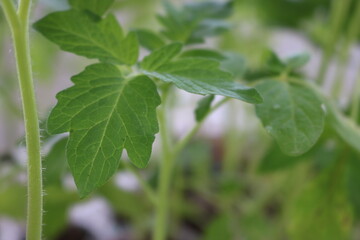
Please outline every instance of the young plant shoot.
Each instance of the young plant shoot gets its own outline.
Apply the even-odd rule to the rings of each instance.
[[[151,228],[152,240],[166,240],[170,235],[172,212],[171,198],[178,185],[173,184],[177,168],[176,161],[210,114],[230,100],[241,101],[254,105],[254,112],[264,128],[276,143],[271,142],[258,170],[264,173],[285,168],[313,155],[326,145],[327,131],[335,135],[342,153],[350,150],[357,156],[360,150],[359,105],[359,83],[355,88],[350,109],[351,120],[315,83],[306,80],[299,70],[309,61],[309,54],[299,54],[283,60],[270,50],[265,52],[263,66],[256,72],[245,68],[245,58],[233,52],[224,52],[199,46],[208,38],[220,35],[233,28],[226,20],[232,14],[234,2],[201,1],[177,7],[164,0],[165,14],[156,16],[162,28],[158,33],[150,29],[124,30],[111,10],[115,0],[68,0],[67,10],[54,11],[34,23],[33,28],[64,51],[90,59],[94,62],[71,78],[72,86],[61,91],[56,95],[57,103],[51,110],[46,123],[47,134],[53,135],[65,133],[54,145],[45,158],[45,183],[56,182],[57,186],[62,184],[61,175],[67,166],[55,162],[65,155],[80,198],[85,198],[95,191],[106,193],[115,190],[106,184],[118,171],[120,166],[124,166],[136,176],[155,214]],[[43,236],[42,164],[41,159],[39,123],[35,98],[29,36],[31,0],[0,0],[1,6],[11,31],[21,95],[26,136],[28,184],[26,240],[40,240]],[[323,168],[322,174],[306,188],[295,204],[305,204],[305,208],[291,208],[290,213],[295,216],[290,222],[304,227],[300,229],[289,229],[291,239],[323,240],[308,237],[311,227],[307,222],[316,225],[314,213],[334,214],[330,211],[338,203],[348,203],[343,197],[341,184],[331,182],[334,176],[342,179],[347,162],[338,157],[333,163]],[[173,136],[172,123],[169,119],[170,98],[178,90],[202,96],[194,112],[195,124],[180,140]],[[204,240],[216,239],[216,228],[226,229],[226,239],[236,239],[235,234],[227,230],[236,223],[238,218],[231,207],[237,205],[232,197],[212,196],[205,190],[200,193],[222,203],[218,214]],[[334,4],[332,29],[335,33],[326,44],[324,58],[319,73],[318,82],[323,82],[331,58],[335,53],[333,46],[341,34],[340,27],[346,22],[345,15],[351,5],[350,1]],[[324,236],[328,239],[348,239],[349,233],[343,233],[341,224],[351,218],[344,207],[346,214],[332,218],[322,217],[319,222],[335,226],[332,231],[320,230],[316,236]],[[152,154],[153,144],[157,136],[161,142],[156,183],[148,183],[137,171],[147,167]],[[356,22],[360,17],[360,3],[357,3],[354,17],[349,20],[350,26],[345,36],[345,53],[342,57],[344,68],[350,46],[358,34]],[[236,157],[238,146],[233,132],[227,154],[231,158]],[[74,197],[69,195],[51,205],[67,208]],[[233,178],[239,180],[233,158],[226,168]],[[345,174],[355,181],[359,178],[354,169]],[[348,197],[353,203],[360,197],[355,194]],[[130,163],[121,158],[125,150]],[[349,160],[349,165],[359,168],[359,164]],[[56,188],[48,187],[49,193],[57,193]],[[65,222],[65,214],[58,222]],[[360,204],[354,206],[360,213]],[[356,188],[352,180],[349,186]],[[215,101],[215,96],[220,96],[220,100]],[[263,203],[253,203],[255,207]],[[342,69],[338,76],[344,75]]]

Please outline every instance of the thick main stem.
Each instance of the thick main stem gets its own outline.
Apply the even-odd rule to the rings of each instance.
[[[27,221],[27,240],[37,240],[41,239],[42,217],[42,172],[40,148],[40,139],[37,110],[35,99],[33,82],[31,69],[30,52],[28,41],[28,34],[27,30],[24,30],[14,35],[14,39],[15,51],[17,62],[18,73],[22,98],[26,135],[26,142],[28,158],[28,198]],[[24,29],[28,29],[25,26]]]
[[[42,173],[40,147],[40,141],[39,124],[32,75],[29,39],[29,24],[30,0],[21,0],[19,7],[19,14],[16,13],[12,1],[8,0],[1,0],[5,15],[9,23],[12,33],[20,88],[22,100],[26,135],[26,142],[28,158],[28,196],[27,219],[27,229],[26,240],[40,240],[42,233]]]
[[[159,178],[158,187],[156,207],[156,211],[155,228],[153,234],[153,240],[165,240],[168,226],[167,222],[169,209],[169,192],[171,181],[171,176],[173,165],[174,160],[174,156],[170,148],[170,141],[168,125],[166,118],[166,105],[168,93],[169,89],[165,89],[163,93],[162,104],[161,108],[158,112],[158,117],[160,129],[160,133],[162,145],[161,165]]]

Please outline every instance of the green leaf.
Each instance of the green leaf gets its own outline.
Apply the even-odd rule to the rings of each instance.
[[[159,21],[165,28],[162,32],[167,38],[173,41],[179,41],[184,43],[188,41],[188,39],[191,34],[191,30],[193,26],[191,26],[191,22],[187,22],[184,17],[182,13],[175,8],[169,1],[164,1],[164,6],[166,10],[167,15],[165,16],[158,16]],[[187,28],[185,22],[189,24]]]
[[[191,41],[196,42],[203,42],[203,38],[207,37],[211,37],[219,35],[225,32],[230,29],[231,29],[231,25],[227,22],[218,20],[206,19],[200,24],[199,25],[198,29],[197,29],[193,32]]]
[[[95,18],[85,12],[74,10],[70,10],[66,11],[52,13],[35,23],[33,27],[47,38],[58,45],[62,50],[67,51],[89,58],[95,58],[104,61],[114,62],[114,63],[131,65],[135,64],[138,57],[138,41],[135,33],[131,33],[126,37],[124,38],[123,32],[115,17],[113,15],[109,15],[105,18],[101,20]]]
[[[260,96],[255,89],[242,85],[239,83],[232,81],[232,76],[228,73],[220,70],[218,62],[211,60],[199,58],[188,58],[175,61],[165,64],[153,71],[143,71],[146,75],[160,79],[166,82],[172,82],[179,88],[192,93],[205,95],[209,94],[220,95],[237,99],[251,103],[258,103],[262,101]]]
[[[74,8],[76,9],[83,10],[87,10],[99,16],[102,16],[111,6],[114,2],[114,0],[69,0],[70,5]]]
[[[256,88],[260,93],[264,99],[263,103],[256,106],[256,112],[266,129],[275,139],[284,153],[297,156],[306,152],[317,142],[323,130],[325,114],[321,106],[321,102],[313,91],[305,86],[297,83],[293,83],[275,80],[263,80]]]
[[[134,65],[137,61],[139,54],[139,45],[136,33],[132,32],[131,32],[119,43],[120,45],[122,62],[129,65]]]
[[[180,57],[182,58],[191,57],[198,57],[216,60],[220,62],[221,69],[225,70],[234,75],[234,77],[239,77],[245,74],[246,66],[244,57],[238,54],[233,52],[229,52],[221,53],[218,51],[211,49],[203,49],[199,48],[201,49],[193,49],[187,50],[181,53]]]
[[[232,1],[221,3],[213,1],[186,4],[181,8],[176,8],[169,2],[165,0],[164,4],[166,11],[166,16],[158,16],[159,21],[165,28],[163,31],[164,35],[173,41],[177,41],[188,44],[199,43],[203,42],[205,37],[217,35],[229,29],[230,25],[221,19],[229,17],[232,12],[232,8],[233,4]]]
[[[164,40],[157,35],[151,31],[142,29],[137,29],[133,31],[137,34],[137,35],[140,45],[149,50],[152,51],[159,48],[163,47],[165,44]]]
[[[265,50],[263,54],[263,58],[264,64],[267,70],[271,71],[275,73],[279,73],[283,72],[286,68],[286,66],[278,56],[276,53],[271,50]]]
[[[159,79],[166,82],[172,82],[179,88],[192,93],[206,95],[220,95],[237,99],[252,103],[258,103],[262,101],[261,97],[254,88],[247,87],[236,82],[232,81],[232,76],[228,73],[220,70],[218,61],[202,58],[185,58],[173,61],[169,61],[175,57],[180,50],[181,45],[174,43],[152,52],[149,56],[145,57],[143,61],[140,65],[144,74],[151,77]]]
[[[285,60],[285,63],[288,69],[294,70],[303,66],[310,60],[310,55],[306,53],[302,53],[291,57]]]
[[[268,79],[273,77],[275,76],[279,76],[279,74],[277,73],[275,73],[266,69],[248,68],[244,73],[243,77],[246,81],[250,82],[254,82],[260,80]]]
[[[209,111],[211,107],[211,103],[212,103],[214,99],[214,95],[210,95],[203,98],[199,101],[196,109],[195,110],[195,118],[197,122],[200,122],[206,116]]]
[[[220,60],[224,60],[226,57],[218,51],[210,49],[189,49],[191,50],[187,50],[181,53],[180,57],[200,57],[212,59],[222,61]]]
[[[233,74],[235,76],[233,77],[239,78],[243,76],[245,74],[246,70],[246,62],[245,58],[241,55],[234,52],[227,52],[224,54],[225,60],[224,58],[221,62],[221,68]]]
[[[278,55],[274,52],[270,50],[266,50],[264,53],[263,58],[264,69],[260,70],[265,73],[267,72],[268,75],[278,75],[284,73],[290,74],[292,75],[296,74],[296,70],[301,67],[305,65],[309,60],[310,59],[310,55],[306,53],[295,55],[284,60],[284,61],[280,59]]]
[[[80,74],[71,78],[75,85],[57,94],[58,103],[51,113],[48,120],[48,130],[52,133],[70,132],[67,148],[67,158],[81,196],[84,197],[97,187],[106,182],[117,170],[123,149],[126,149],[131,161],[138,167],[146,167],[150,156],[154,139],[154,134],[158,132],[158,126],[156,116],[156,107],[161,103],[155,85],[147,76],[139,76],[131,78],[124,78],[116,67],[110,64],[95,64],[88,67]]]
[[[184,5],[184,12],[191,12],[191,16],[199,18],[216,19],[223,19],[228,17],[232,14],[234,1],[230,1],[220,2],[214,1],[205,1],[201,2],[190,2]]]
[[[151,71],[158,69],[161,66],[167,63],[177,55],[181,51],[182,45],[183,44],[177,43],[173,43],[154,51],[149,55],[144,58],[140,65],[140,67],[146,70]]]

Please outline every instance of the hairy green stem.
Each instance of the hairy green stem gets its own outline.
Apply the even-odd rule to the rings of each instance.
[[[11,0],[1,0],[3,9],[11,30],[14,44],[16,61],[23,108],[26,136],[26,142],[28,158],[28,196],[27,219],[27,227],[26,240],[40,240],[42,233],[42,173],[40,147],[40,139],[39,126],[32,74],[29,41],[29,17],[31,2],[30,0],[24,0],[20,1],[18,14],[16,13],[15,6]]]
[[[331,25],[329,29],[328,39],[325,44],[324,54],[323,55],[321,65],[319,69],[318,75],[317,79],[320,84],[324,81],[331,59],[335,52],[336,46],[337,41],[339,37],[341,29],[346,18],[346,14],[348,11],[350,4],[351,0],[343,0],[341,1],[333,0],[332,4],[331,13]]]

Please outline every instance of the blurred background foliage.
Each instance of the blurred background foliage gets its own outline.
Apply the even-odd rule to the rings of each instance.
[[[285,155],[263,128],[255,116],[253,106],[231,101],[221,112],[211,117],[200,133],[182,153],[176,164],[172,192],[169,200],[171,204],[170,239],[187,240],[197,239],[208,240],[355,240],[360,239],[360,162],[359,154],[338,137],[331,128],[326,127],[318,143],[306,154],[295,157]],[[238,80],[251,84],[256,80],[276,74],[279,60],[306,51],[311,58],[308,65],[290,74],[307,79],[316,79],[321,60],[321,53],[328,55],[332,64],[323,87],[345,113],[349,113],[352,87],[358,74],[360,58],[358,42],[359,34],[348,44],[347,33],[356,10],[357,0],[236,0],[221,8],[209,8],[204,1],[167,1],[163,4],[155,0],[117,0],[112,9],[124,27],[137,32],[143,46],[142,55],[148,50],[162,46],[165,36],[172,40],[189,43],[187,55],[204,56],[221,60],[223,68],[233,73]],[[44,155],[45,213],[44,235],[46,239],[97,239],[101,240],[120,239],[150,239],[153,221],[153,209],[135,175],[139,174],[141,178],[156,187],[158,170],[156,162],[158,154],[156,146],[150,166],[144,170],[129,171],[128,167],[121,165],[117,176],[87,199],[80,200],[67,167],[65,156],[66,135],[56,136],[47,136],[45,120],[49,110],[55,103],[55,93],[71,84],[69,78],[90,61],[60,51],[36,32],[32,32],[32,53],[38,100],[42,119]],[[23,133],[17,84],[8,30],[0,11],[0,240],[23,239],[25,214],[26,180]],[[192,113],[200,98],[177,92],[173,98],[171,115],[175,136],[180,137],[196,119]],[[33,21],[52,11],[68,8],[65,0],[38,0],[34,10]],[[199,14],[214,21],[204,21],[189,31],[191,24]],[[337,20],[341,8],[345,9],[345,21]],[[190,7],[179,7],[188,2]],[[153,34],[162,31],[161,35]]]

